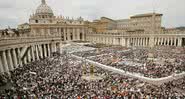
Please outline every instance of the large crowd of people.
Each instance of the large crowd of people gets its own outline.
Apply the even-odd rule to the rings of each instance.
[[[181,53],[175,53],[168,49],[157,49],[153,50],[147,49],[135,49],[137,50],[129,49],[125,49],[117,47],[109,48],[111,47],[104,47],[106,48],[101,48],[97,50],[92,51],[88,51],[80,53],[75,53],[75,55],[82,56],[94,61],[101,63],[105,65],[111,66],[131,72],[136,73],[138,73],[145,76],[145,77],[156,78],[166,77],[175,73],[180,73],[184,71],[185,71],[185,54]],[[128,64],[131,63],[133,64]]]
[[[178,91],[181,89],[183,91],[185,88],[185,78],[175,80],[171,82],[165,84],[161,86],[157,86],[144,82],[140,81],[140,80],[124,76],[108,71],[102,69],[94,66],[94,75],[101,76],[103,79],[100,80],[90,81],[83,79],[82,78],[83,75],[88,75],[90,72],[90,68],[92,64],[90,64],[72,57],[70,54],[65,53],[61,54],[55,52],[52,56],[45,59],[28,64],[18,68],[10,73],[12,76],[8,76],[5,74],[0,76],[4,80],[2,80],[2,84],[7,84],[3,82],[7,82],[11,83],[11,87],[7,89],[0,90],[0,98],[8,97],[21,99],[24,98],[46,98],[51,99],[49,98],[72,99],[155,99],[153,98],[162,99],[168,99],[166,98],[177,99],[184,98],[183,92]],[[104,48],[96,50],[91,51],[77,52],[73,54],[78,55],[82,57],[86,57],[95,61],[112,66],[123,69],[122,67],[128,68],[124,70],[130,71],[137,72],[137,67],[133,66],[128,66],[118,65],[119,61],[123,58],[133,58],[129,49],[115,47],[117,48]],[[148,73],[152,71],[152,67],[150,71],[149,62],[146,67],[148,72],[145,74],[151,75],[155,75],[155,74]],[[86,69],[83,68],[84,64],[86,67]],[[145,51],[137,51],[141,52],[145,53]],[[179,64],[181,65],[184,64],[180,62]],[[123,49],[128,51],[122,51]],[[169,65],[173,67],[175,65]],[[86,74],[83,73],[85,70]],[[167,68],[166,66],[162,68]],[[157,72],[156,70],[152,72]],[[154,69],[156,66],[153,66]],[[181,71],[185,69],[183,69],[183,67]],[[182,60],[175,60],[180,61]],[[96,57],[93,56],[96,55]]]

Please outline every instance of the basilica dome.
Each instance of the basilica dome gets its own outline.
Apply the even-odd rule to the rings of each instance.
[[[42,4],[36,9],[36,14],[48,14],[53,15],[53,12],[51,8],[46,4],[45,0],[42,0]]]

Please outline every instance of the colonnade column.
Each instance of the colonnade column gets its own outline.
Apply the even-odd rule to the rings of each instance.
[[[181,47],[182,45],[182,38],[178,38],[178,47]]]
[[[4,69],[3,66],[1,55],[0,56],[0,73],[4,73]]]
[[[24,63],[25,64],[27,64],[27,56],[25,55],[24,59],[23,57]]]
[[[16,53],[16,49],[14,49],[12,50],[13,56],[13,60],[15,68],[19,67],[18,66],[18,62]]]
[[[10,53],[11,50],[9,48],[7,52],[8,56],[8,61],[9,69],[11,72],[14,68],[13,67],[13,63],[11,55],[11,51]]]
[[[38,45],[35,46],[36,56],[37,60],[39,60],[38,47]]]
[[[174,38],[174,46],[176,46],[176,42],[177,44],[176,39],[176,38]]]
[[[35,61],[35,57],[34,50],[35,52],[34,47],[34,45],[33,47],[32,45],[31,50],[32,61]]]
[[[85,41],[85,29],[83,27],[82,32],[82,41]]]
[[[31,47],[28,51],[28,62],[31,62]]]
[[[173,46],[174,40],[174,38],[171,38],[171,46]]]
[[[67,28],[67,37],[69,42],[71,39],[70,34],[71,36],[70,29],[71,28]]]
[[[76,32],[75,34],[75,28],[73,28],[72,32],[73,30],[73,40],[76,40],[76,34],[75,36]]]
[[[17,51],[18,51],[18,61],[20,62],[18,62],[21,67],[23,66],[22,61],[20,54],[21,52],[20,53],[21,49],[19,47]]]
[[[128,37],[127,42],[127,47],[130,47],[130,41]]]
[[[44,58],[43,55],[43,50],[42,45],[37,46],[39,47],[40,57],[43,58]]]
[[[47,53],[46,44],[43,44],[44,52],[44,57],[47,57]]]
[[[142,37],[141,40],[141,45],[144,46],[144,42]]]
[[[63,29],[64,33],[64,41],[66,41],[66,28],[63,28],[64,30]]]
[[[50,57],[51,56],[50,45],[51,44],[47,44],[48,56]]]
[[[7,60],[6,56],[6,52],[4,50],[2,53],[3,64],[4,62],[3,67],[4,65],[4,72],[9,72]]]
[[[80,30],[81,29],[77,28],[77,40],[80,40]]]

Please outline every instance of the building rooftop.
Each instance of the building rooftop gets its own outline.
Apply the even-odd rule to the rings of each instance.
[[[146,17],[150,17],[154,14],[157,16],[162,16],[164,14],[154,13],[146,13],[144,14],[139,14],[132,16],[131,17],[131,18],[135,18]]]

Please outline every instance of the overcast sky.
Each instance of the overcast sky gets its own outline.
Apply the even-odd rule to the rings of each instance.
[[[46,0],[47,4],[51,7],[55,15],[60,15],[72,17],[76,18],[77,17],[81,16],[86,20],[93,20],[101,17],[104,16],[115,19],[123,19],[128,18],[133,15],[138,14],[144,13],[153,12],[153,8],[155,8],[156,12],[164,14],[163,16],[162,25],[166,27],[172,27],[185,26],[185,0]],[[41,4],[41,0],[0,0],[0,28],[4,28],[8,26],[15,27],[19,24],[23,23],[28,22],[29,18],[30,15],[35,12],[36,8]],[[152,6],[155,5],[154,7]]]

